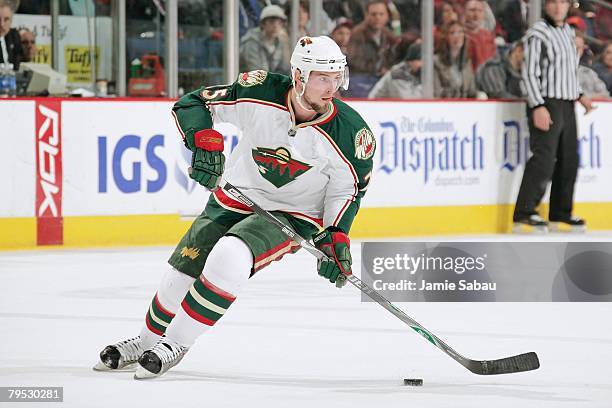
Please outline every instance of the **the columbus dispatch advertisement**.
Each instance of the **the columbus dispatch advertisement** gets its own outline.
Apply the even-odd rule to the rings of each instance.
[[[361,251],[361,268],[363,281],[391,301],[400,302],[559,302],[599,302],[612,300],[612,243],[608,242],[364,242]],[[367,295],[363,294],[362,301],[372,301]]]

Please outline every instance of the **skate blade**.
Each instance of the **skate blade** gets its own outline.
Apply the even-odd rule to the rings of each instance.
[[[99,361],[91,368],[95,371],[100,372],[132,372],[134,371],[136,367],[135,366],[136,362],[131,363],[127,364],[121,368],[113,369],[105,365],[103,362]]]
[[[548,226],[532,226],[527,224],[519,223],[513,223],[512,233],[517,234],[548,234]]]
[[[142,367],[142,366],[138,365],[135,372],[134,377],[135,380],[146,380],[156,378],[162,375],[163,371],[157,374],[151,372]]]
[[[578,226],[574,226],[563,223],[557,222],[550,222],[550,231],[557,233],[565,233],[582,234],[586,233],[586,225]]]

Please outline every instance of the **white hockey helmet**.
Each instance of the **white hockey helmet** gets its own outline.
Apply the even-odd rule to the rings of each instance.
[[[294,78],[296,69],[300,69],[302,82],[306,85],[310,74],[313,71],[342,72],[341,86],[344,90],[348,90],[349,80],[349,75],[346,57],[342,52],[339,46],[330,38],[326,36],[310,37],[306,36],[299,39],[290,58],[292,78],[295,86],[295,80]]]

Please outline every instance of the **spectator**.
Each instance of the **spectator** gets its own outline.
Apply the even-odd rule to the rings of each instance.
[[[240,65],[242,71],[263,70],[280,73],[288,75],[290,71],[288,49],[288,40],[284,28],[286,20],[286,15],[280,7],[275,5],[268,5],[262,11],[260,17],[260,26],[249,30],[241,40],[240,49]]]
[[[572,16],[567,18],[567,22],[570,26],[576,30],[583,32],[585,32],[587,28],[587,25],[585,21],[582,17],[578,16]]]
[[[19,34],[17,30],[11,27],[14,12],[7,2],[0,0],[0,63],[12,63],[14,70],[18,70],[20,62],[24,59],[24,54]]]
[[[454,20],[458,20],[459,18],[458,14],[454,7],[451,3],[444,1],[441,5],[437,10],[435,18],[435,25],[438,27],[442,27]]]
[[[310,15],[309,10],[309,2],[306,0],[299,0],[298,24],[298,33],[297,38],[300,38],[304,36],[312,35],[307,28],[307,23],[308,25]]]
[[[474,76],[471,63],[469,56],[469,46],[466,42],[466,37],[463,26],[460,22],[454,21],[443,27],[441,34],[441,40],[438,48],[438,52],[434,55],[434,96],[444,98],[470,98],[476,96],[476,90]]]
[[[568,15],[568,23],[572,15],[579,16],[585,24],[585,28],[582,30],[586,38],[590,37],[595,38],[596,36],[595,29],[596,7],[595,3],[582,1],[580,2],[575,2],[573,7]]]
[[[32,0],[21,0],[16,10],[16,14],[50,15],[50,3],[52,3],[48,1]]]
[[[486,30],[494,33],[497,27],[497,22],[494,14],[491,7],[487,1],[482,0],[483,10],[483,18],[482,27]]]
[[[368,96],[370,98],[399,98],[403,99],[422,98],[422,88],[420,75],[420,71],[422,66],[421,53],[421,45],[417,43],[413,43],[408,49],[405,60],[393,66],[376,84]]]
[[[395,35],[404,37],[410,44],[420,37],[421,33],[421,1],[417,0],[395,0],[391,1],[388,1],[388,6],[392,16],[391,27]],[[396,62],[401,62],[406,52],[398,54],[400,59]]]
[[[330,36],[338,45],[342,51],[345,56],[348,52],[348,44],[350,40],[351,34],[353,27],[353,23],[349,20],[344,20],[335,27],[330,34]]]
[[[239,32],[240,38],[247,33],[249,29],[255,28],[259,24],[260,16],[261,12],[263,8],[259,0],[241,0],[239,3]]]
[[[312,23],[310,19],[310,4],[309,0],[300,0],[298,10],[298,27],[297,38],[300,38],[304,36],[313,36]],[[321,31],[326,33],[332,31],[335,27],[337,23],[332,20],[324,9],[320,13]],[[292,1],[286,1],[284,7],[286,15],[291,15],[291,11]]]
[[[396,37],[392,34],[386,26],[389,20],[389,14],[385,0],[372,0],[367,5],[365,11],[365,20],[353,29],[348,46],[348,53],[347,57],[351,73],[351,86],[349,90],[350,96],[361,97],[367,96],[371,88],[391,66],[394,56],[394,46],[397,41]]]
[[[516,41],[503,57],[497,57],[490,60],[483,64],[478,70],[476,76],[476,80],[477,88],[487,94],[488,98],[521,98],[527,95],[522,80],[521,69],[524,58],[523,45],[520,41]]]
[[[528,27],[528,0],[516,0],[514,1],[509,1],[500,14],[498,19],[502,28],[506,34],[506,41],[513,43],[522,38]]]
[[[23,62],[31,62],[35,61],[37,53],[35,36],[33,32],[26,28],[22,28],[19,32],[21,41],[21,44],[24,51],[24,55]]]
[[[597,7],[594,18],[594,26],[596,37],[600,40],[607,42],[612,40],[612,9],[601,5]]]
[[[484,5],[482,0],[467,0],[465,10],[465,27],[468,43],[469,54],[473,70],[476,71],[478,67],[491,58],[496,55],[495,33],[483,28],[484,18]]]
[[[360,24],[364,19],[364,12],[361,0],[323,0],[323,7],[329,17],[335,21],[338,21],[342,18],[347,19],[353,22],[353,24]]]
[[[437,10],[435,17],[434,38],[434,44],[438,47],[440,40],[440,28],[445,26],[451,22],[460,19],[454,5],[450,3],[445,1],[441,5]]]
[[[612,94],[612,41],[606,44],[600,57],[600,61],[593,65],[593,68],[600,78],[605,82],[608,92],[608,93]]]
[[[600,79],[595,71],[587,65],[579,64],[578,67],[578,78],[580,86],[582,89],[583,94],[590,98],[606,98],[611,97],[604,82]],[[577,53],[579,61],[582,59],[582,55],[584,54],[586,46],[584,36],[581,31],[577,31],[575,39]]]

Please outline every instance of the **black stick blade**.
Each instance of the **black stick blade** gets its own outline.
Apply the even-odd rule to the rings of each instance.
[[[540,366],[538,355],[534,352],[527,353],[496,360],[470,361],[470,364],[466,367],[473,373],[481,375],[491,375],[504,374],[528,371],[538,369]]]

